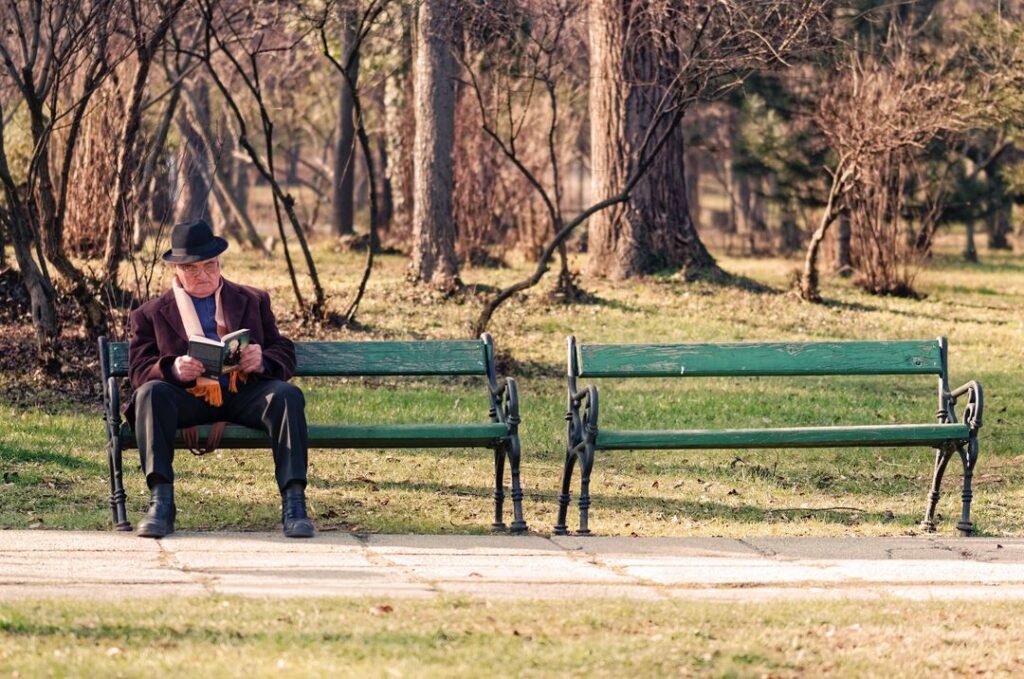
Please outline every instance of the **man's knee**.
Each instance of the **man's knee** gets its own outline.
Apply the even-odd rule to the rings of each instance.
[[[159,380],[152,380],[145,383],[137,390],[136,401],[138,407],[145,403],[148,406],[163,406],[170,405],[173,401],[175,393],[175,387],[169,383]]]
[[[293,408],[304,408],[305,404],[304,396],[301,390],[296,386],[287,382],[279,382],[274,388],[270,395],[271,401]]]

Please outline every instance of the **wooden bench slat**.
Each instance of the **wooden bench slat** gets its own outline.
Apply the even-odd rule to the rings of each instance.
[[[508,434],[508,427],[500,422],[479,424],[420,424],[398,425],[308,425],[309,448],[415,448],[472,446],[477,447],[493,447]],[[227,425],[219,447],[229,449],[270,448],[270,441],[264,432],[238,425]],[[122,445],[126,448],[137,448],[137,442],[130,428],[125,423],[121,430]],[[200,426],[200,443],[205,442],[209,431],[209,426]],[[176,439],[176,447],[182,448],[185,444],[179,433]]]
[[[423,341],[324,342],[296,342],[297,376],[303,376],[481,375],[486,374],[486,346],[481,340],[429,340]],[[126,377],[128,369],[128,345],[124,342],[109,343],[111,376]]]
[[[950,441],[968,441],[969,429],[966,424],[945,424],[818,427],[763,429],[621,431],[598,430],[595,448],[608,450],[617,449],[695,449],[825,447],[938,445]]]
[[[673,344],[651,344],[617,345],[585,344],[579,346],[579,375],[584,377],[756,376],[928,374],[941,374],[943,369],[940,345],[937,340],[924,341],[795,343]]]

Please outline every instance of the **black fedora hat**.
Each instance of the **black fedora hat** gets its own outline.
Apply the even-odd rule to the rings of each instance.
[[[180,223],[174,226],[171,233],[171,248],[163,254],[162,258],[164,262],[180,264],[196,262],[213,258],[225,251],[229,245],[225,239],[215,236],[209,223],[201,219]]]

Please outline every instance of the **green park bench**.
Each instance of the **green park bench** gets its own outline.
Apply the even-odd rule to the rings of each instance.
[[[978,431],[982,425],[983,396],[981,386],[973,380],[954,390],[949,389],[946,338],[928,341],[700,344],[577,344],[575,337],[568,337],[568,437],[555,534],[567,534],[566,520],[573,467],[580,463],[579,534],[588,535],[589,482],[597,451],[648,449],[712,449],[807,448],[897,446],[929,446],[937,451],[928,505],[921,526],[926,531],[935,531],[934,516],[943,474],[954,452],[959,452],[964,468],[961,518],[956,527],[964,537],[973,531],[970,515],[973,473],[978,455]],[[938,376],[938,423],[918,424],[781,428],[614,431],[599,427],[599,402],[597,386],[577,387],[577,378],[813,376],[828,375],[923,375]],[[967,397],[959,420],[954,407],[961,397]]]
[[[494,450],[495,492],[494,530],[503,529],[504,471],[506,456],[510,465],[513,512],[512,532],[521,532],[527,529],[522,513],[522,493],[519,475],[521,449],[518,428],[520,421],[517,385],[511,377],[499,381],[496,374],[493,339],[485,333],[480,340],[431,341],[296,342],[297,376],[308,377],[359,376],[450,376],[483,375],[487,380],[490,422],[479,424],[380,424],[373,425],[311,424],[307,427],[309,448],[381,449],[404,448],[488,448]],[[128,375],[128,343],[99,339],[99,350],[104,389],[104,407],[108,442],[107,447],[110,481],[110,504],[116,530],[131,530],[126,512],[122,470],[122,451],[138,447],[133,431],[121,418],[119,381]],[[233,449],[269,448],[271,442],[263,431],[230,424],[224,430],[219,447]],[[182,448],[187,445],[179,430],[175,446]],[[206,440],[210,429],[199,427],[200,440]]]

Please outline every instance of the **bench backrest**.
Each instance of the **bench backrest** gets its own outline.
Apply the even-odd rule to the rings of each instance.
[[[945,374],[945,338],[923,341],[868,341],[801,343],[664,344],[582,344],[574,348],[575,338],[569,338],[569,374],[581,377],[654,377],[868,375],[882,375]]]
[[[493,361],[493,348],[485,339],[475,340],[375,341],[355,342],[336,342],[322,341],[296,342],[297,376],[417,376],[440,375],[487,375],[489,366]],[[128,344],[124,342],[106,342],[108,364],[105,368],[105,376],[123,377],[128,375]]]

